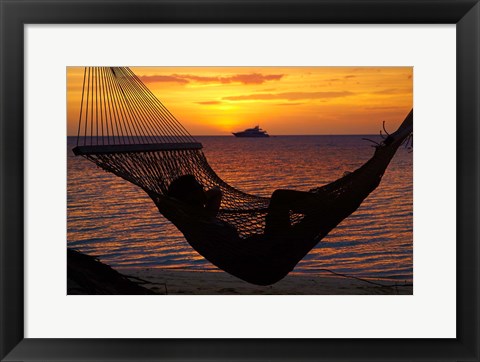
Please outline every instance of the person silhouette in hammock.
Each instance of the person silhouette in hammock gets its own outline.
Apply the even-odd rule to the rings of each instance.
[[[274,191],[270,200],[269,210],[266,218],[265,235],[267,236],[276,237],[280,236],[285,237],[289,232],[291,227],[290,218],[290,212],[305,213],[304,207],[312,197],[313,193],[299,191],[278,189]],[[187,174],[179,177],[172,182],[168,189],[168,196],[172,197],[188,205],[192,211],[208,217],[215,217],[220,209],[222,194],[220,188],[215,187],[206,191],[193,175]]]
[[[253,235],[254,239],[276,240],[278,242],[285,242],[296,241],[300,239],[313,241],[324,234],[323,230],[330,230],[338,224],[338,220],[341,220],[357,209],[362,201],[377,187],[385,170],[398,147],[405,139],[405,129],[411,127],[412,112],[399,129],[394,133],[385,138],[382,143],[377,145],[374,156],[362,166],[353,172],[346,173],[344,177],[325,187],[327,188],[340,181],[349,184],[348,179],[356,180],[354,188],[350,187],[348,193],[342,193],[340,188],[335,198],[325,197],[326,189],[320,187],[316,192],[279,189],[274,191],[271,196],[265,221],[264,233],[260,235]],[[172,197],[187,205],[196,213],[208,217],[215,218],[220,209],[222,194],[220,188],[216,187],[205,191],[200,182],[191,174],[181,176],[173,181],[168,188],[168,196]],[[299,214],[303,216],[300,222],[293,224],[291,220],[291,214]],[[364,173],[364,178],[355,177],[360,173]],[[373,168],[373,171],[369,181],[368,175]],[[357,181],[364,179],[363,185]],[[344,214],[341,218],[338,214]]]
[[[188,175],[183,175],[173,181],[168,188],[168,195],[188,205],[197,212],[206,215],[204,216],[214,217],[216,216],[220,208],[222,197],[221,189],[217,187],[205,191],[203,187],[192,174],[186,174]]]
[[[215,187],[206,191],[193,175],[187,174],[179,177],[172,182],[168,189],[168,196],[172,197],[188,205],[194,211],[205,216],[212,217],[216,216],[220,208],[222,197],[222,193],[219,187]],[[289,215],[291,210],[295,212],[301,212],[301,206],[312,194],[308,192],[295,191],[291,190],[275,190],[272,195],[266,222],[265,234],[273,236],[278,235],[284,235],[290,227],[290,220]]]

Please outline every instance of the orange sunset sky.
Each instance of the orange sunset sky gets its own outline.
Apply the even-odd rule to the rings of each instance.
[[[232,132],[259,125],[273,135],[344,134],[377,134],[382,127],[382,121],[386,121],[386,130],[395,130],[413,106],[413,67],[130,67],[192,135],[228,135]],[[83,67],[67,67],[67,107],[68,135],[77,135],[78,120],[83,78]]]

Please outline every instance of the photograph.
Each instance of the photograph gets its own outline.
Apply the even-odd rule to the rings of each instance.
[[[67,132],[67,295],[74,295],[374,295],[413,295],[413,86],[414,68],[410,66],[248,66],[167,66],[93,67],[68,66],[66,70],[67,96],[66,128]]]

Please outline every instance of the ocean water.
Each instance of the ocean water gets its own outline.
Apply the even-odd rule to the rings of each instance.
[[[76,142],[75,137],[68,137],[68,160],[67,200],[68,216],[68,246],[98,257],[104,262],[114,267],[148,267],[190,270],[219,270],[194,251],[177,229],[158,213],[157,208],[141,189],[113,175],[102,170],[83,158],[74,156],[72,150]],[[345,220],[316,246],[293,270],[297,273],[321,273],[323,269],[364,278],[384,278],[388,280],[413,281],[413,156],[406,149],[400,148],[388,168],[379,187],[368,197],[357,211]],[[268,197],[276,188],[306,190],[326,184],[339,178],[347,171],[353,171],[371,157],[374,150],[368,142],[357,136],[281,136],[259,139],[224,136],[200,136],[195,138],[204,145],[204,152],[210,164],[220,177],[233,186],[246,192]],[[374,140],[378,136],[367,136]]]

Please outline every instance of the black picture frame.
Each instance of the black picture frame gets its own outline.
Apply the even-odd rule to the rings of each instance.
[[[477,0],[386,0],[380,1],[358,0],[260,0],[255,2],[235,0],[152,0],[126,1],[52,0],[0,0],[1,22],[1,105],[0,181],[1,223],[0,357],[2,361],[97,361],[101,360],[218,361],[325,361],[329,360],[448,361],[479,361],[479,184],[479,108],[480,6]],[[183,339],[24,339],[24,80],[24,24],[108,24],[155,23],[262,23],[266,24],[313,23],[347,23],[456,24],[457,55],[457,218],[457,253],[457,338],[451,339]],[[439,147],[445,146],[443,140],[438,142]],[[435,247],[435,240],[431,240],[433,251]]]

